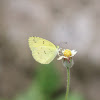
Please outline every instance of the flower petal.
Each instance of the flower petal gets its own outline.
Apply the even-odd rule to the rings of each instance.
[[[71,52],[73,57],[77,52],[76,50],[72,50]]]
[[[63,48],[62,53],[64,53],[65,49],[64,50]]]
[[[60,60],[65,57],[63,56],[59,56],[61,57],[57,58],[57,60]]]

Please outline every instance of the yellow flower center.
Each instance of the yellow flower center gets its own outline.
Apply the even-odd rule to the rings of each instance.
[[[71,50],[67,49],[66,49],[63,54],[64,54],[65,57],[70,57],[72,55]]]

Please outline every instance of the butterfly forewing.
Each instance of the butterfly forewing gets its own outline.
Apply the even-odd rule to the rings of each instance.
[[[49,41],[39,37],[30,37],[29,40],[28,39],[30,49],[32,50],[37,47],[42,46],[50,46],[56,48],[56,46],[52,43]]]

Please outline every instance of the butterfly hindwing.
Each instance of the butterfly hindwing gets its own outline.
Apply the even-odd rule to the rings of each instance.
[[[48,64],[49,63],[56,57],[57,53],[57,49],[49,47],[44,47],[40,46],[42,47],[38,47],[32,51],[33,58],[37,61],[42,64]]]

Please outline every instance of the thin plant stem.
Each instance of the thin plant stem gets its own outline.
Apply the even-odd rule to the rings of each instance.
[[[71,68],[67,67],[67,86],[66,93],[65,100],[68,100],[69,91],[70,85],[70,69]]]

